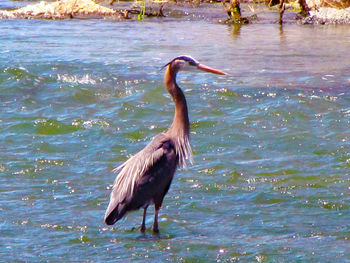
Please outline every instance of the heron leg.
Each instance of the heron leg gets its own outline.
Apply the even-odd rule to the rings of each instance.
[[[141,233],[145,233],[146,227],[145,225],[146,213],[148,207],[147,205],[144,209],[143,216],[142,224],[141,226],[141,230],[140,228]]]
[[[160,207],[160,205],[155,204],[155,214],[154,218],[153,231],[155,233],[159,233],[158,220],[158,214]]]

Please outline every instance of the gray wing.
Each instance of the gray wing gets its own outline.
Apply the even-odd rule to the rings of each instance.
[[[173,154],[172,160],[174,163],[174,169],[176,166],[176,155],[171,141],[163,132],[154,137],[152,141],[142,150],[114,170],[116,171],[120,171],[114,182],[113,189],[110,196],[110,201],[105,214],[105,222],[108,224],[113,224],[125,215],[128,209],[128,204],[135,201],[135,197],[142,197],[143,195],[142,190],[146,194],[145,198],[149,198],[149,187],[147,187],[148,180],[151,174],[156,173],[157,175],[157,165],[161,161],[167,161],[169,157],[169,151],[172,150]],[[139,206],[131,209],[138,209],[141,205],[136,205]],[[141,202],[140,198],[138,198],[137,203]],[[144,200],[145,202],[149,200]]]

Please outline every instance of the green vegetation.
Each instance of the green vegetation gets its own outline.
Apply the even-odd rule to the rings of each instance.
[[[140,13],[138,15],[138,20],[140,20],[144,19],[146,9],[146,5],[145,1],[147,0],[141,0],[140,9]]]

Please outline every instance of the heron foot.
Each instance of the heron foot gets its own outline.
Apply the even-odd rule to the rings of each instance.
[[[140,231],[143,235],[144,234],[146,230],[145,226],[141,226]]]
[[[159,233],[159,229],[158,226],[159,225],[153,227],[153,233],[158,234]]]
[[[146,216],[147,207],[148,207],[147,205],[144,209],[143,216],[143,218],[140,230],[142,234],[143,233],[144,235],[146,228],[145,224]]]
[[[155,204],[155,213],[153,225],[153,233],[159,234],[157,233],[159,233],[158,220],[158,214],[161,204]]]

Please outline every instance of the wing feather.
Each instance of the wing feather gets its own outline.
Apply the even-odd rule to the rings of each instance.
[[[110,201],[105,214],[105,221],[109,216],[117,208],[119,204],[126,203],[131,200],[134,191],[137,183],[143,175],[145,175],[150,168],[152,167],[154,163],[161,159],[164,154],[164,150],[162,147],[163,143],[168,140],[167,136],[163,132],[154,137],[152,141],[142,150],[135,155],[131,157],[125,162],[113,170],[115,172],[119,172],[114,182],[113,189],[110,196]],[[120,217],[121,217],[126,213],[122,214],[119,210]],[[120,219],[118,217],[114,222]]]

